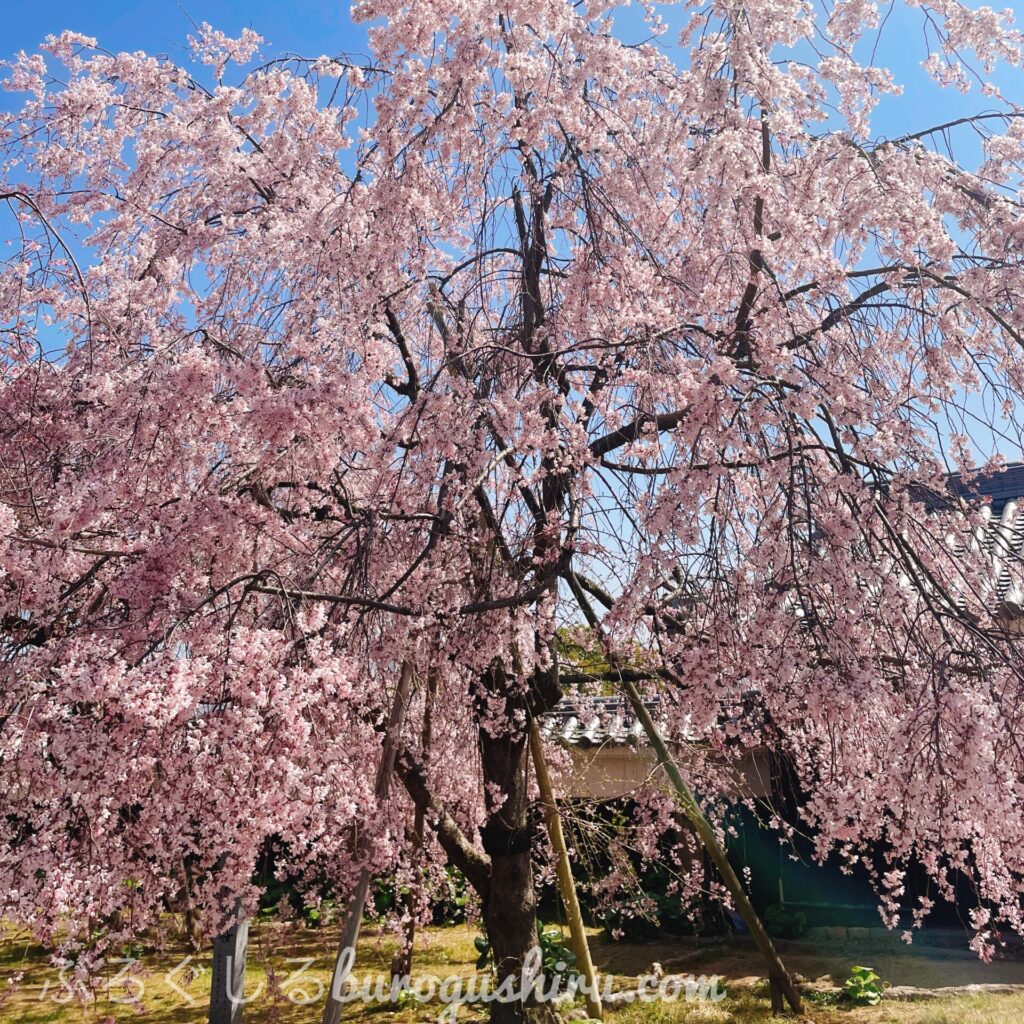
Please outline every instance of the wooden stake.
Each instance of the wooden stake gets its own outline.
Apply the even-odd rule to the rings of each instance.
[[[208,1021],[212,1024],[238,1024],[242,1021],[248,933],[249,923],[240,913],[240,907],[236,907],[235,921],[229,930],[214,940],[213,964]]]
[[[344,995],[341,977],[346,952],[350,947],[354,951],[358,936],[370,882],[369,869],[362,868],[356,888],[347,908],[333,974],[322,1019],[322,1024],[338,1024],[343,1003],[337,996]],[[413,674],[410,663],[403,664],[383,743],[375,787],[375,797],[378,804],[383,803],[387,796],[394,769],[398,740],[406,713]]]
[[[556,870],[559,890],[567,913],[572,947],[585,982],[584,996],[589,1017],[602,1020],[603,1013],[595,970],[592,961],[563,832],[561,820],[554,795],[543,751],[543,743],[537,723],[532,721],[530,731],[530,742],[535,772],[544,808],[548,833],[556,858]]]

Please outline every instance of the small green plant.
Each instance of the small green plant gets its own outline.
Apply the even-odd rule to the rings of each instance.
[[[538,923],[537,930],[538,944],[541,951],[541,965],[544,976],[562,978],[572,983],[579,975],[576,966],[576,957],[572,950],[563,943],[561,931],[556,928],[545,929]],[[491,947],[488,939],[482,935],[474,938],[474,945],[478,954],[476,965],[477,971],[485,968],[491,960]]]
[[[333,901],[324,900],[318,905],[306,905],[302,907],[301,918],[307,928],[319,928],[328,923],[332,918],[335,905]]]
[[[563,943],[561,931],[555,928],[544,930],[538,924],[538,940],[542,953],[542,967],[545,975],[562,977],[570,980],[575,978],[579,975],[576,966],[576,955]]]
[[[882,981],[871,967],[855,966],[851,968],[851,976],[844,982],[845,997],[849,1002],[859,1006],[875,1006],[880,1002],[887,984]]]
[[[399,1009],[405,1009],[416,1004],[417,1000],[416,994],[411,990],[407,988],[403,988],[398,991],[395,1002]]]
[[[801,994],[805,1001],[818,1006],[832,1006],[837,1004],[844,995],[836,989],[804,989]]]
[[[132,941],[122,946],[121,951],[122,958],[129,960],[141,960],[145,952],[143,944],[139,941]]]
[[[434,924],[456,924],[464,922],[467,917],[467,912],[472,900],[472,895],[461,872],[453,868],[446,868],[439,877],[435,874],[431,875],[431,883],[437,886],[432,895],[432,915]]]

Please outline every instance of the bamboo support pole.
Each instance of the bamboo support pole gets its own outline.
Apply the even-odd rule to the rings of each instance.
[[[773,1011],[782,1010],[782,995],[794,1012],[802,1012],[801,998],[775,947],[763,926],[712,827],[700,808],[692,791],[683,778],[681,773],[633,683],[624,679],[621,685],[656,754],[659,763],[668,777],[680,802],[681,808],[707,850],[733,898],[737,911],[747,925],[756,945],[768,963]]]
[[[631,679],[620,674],[619,683],[643,728],[648,739],[680,802],[681,808],[708,852],[733,898],[737,911],[746,923],[759,950],[767,961],[772,1008],[776,1013],[783,1010],[783,997],[795,1013],[803,1012],[801,998],[775,947],[763,926],[711,825],[700,808],[692,791],[684,779]],[[570,571],[568,581],[579,606],[590,626],[599,636],[601,631],[598,619],[576,575]]]
[[[535,772],[544,808],[548,833],[556,858],[556,874],[561,897],[567,913],[572,947],[577,959],[577,963],[584,980],[584,996],[589,1017],[603,1021],[603,1012],[597,981],[574,882],[560,815],[554,795],[543,751],[543,743],[537,723],[533,721],[530,728],[530,743]]]

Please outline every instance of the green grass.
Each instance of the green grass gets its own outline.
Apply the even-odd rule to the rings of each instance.
[[[99,989],[94,1002],[55,1003],[52,997],[67,998],[43,949],[10,928],[0,934],[0,1024],[50,1024],[55,1021],[100,1024],[141,1021],[157,1024],[201,1024],[205,1019],[210,980],[208,970],[177,979],[183,994],[174,991],[165,977],[190,951],[173,941],[164,948],[146,947],[127,985]],[[634,1004],[608,1014],[609,1024],[755,1024],[772,1020],[759,960],[748,950],[719,946],[700,950],[670,942],[625,945],[608,943],[595,932],[591,938],[594,957],[601,971],[613,976],[615,988],[631,988],[654,960],[679,973],[724,974],[727,998],[718,1003],[675,1002]],[[252,932],[246,993],[262,992],[244,1011],[246,1024],[317,1024],[322,1005],[297,1005],[286,997],[298,987],[286,981],[302,960],[314,961],[302,983],[308,993],[329,984],[336,935],[334,928],[308,929],[298,924],[263,923]],[[807,1002],[802,1020],[821,1024],[1018,1024],[1024,1020],[1024,995],[973,995],[921,1003],[884,999],[878,1008],[856,1008]],[[418,937],[413,978],[469,977],[475,973],[474,925],[427,929]],[[354,1004],[346,1008],[343,1019],[361,1024],[412,1024],[437,1020],[442,1005],[413,1004],[400,1007]],[[356,966],[356,978],[387,978],[395,945],[390,937],[369,925],[362,934]],[[813,978],[830,969],[835,978],[857,958],[833,954],[786,956],[791,969]],[[936,975],[956,982],[985,980],[985,965],[958,960],[933,965]],[[907,957],[905,967],[891,956],[885,969],[889,980],[916,979],[923,970],[919,958]],[[457,1019],[472,1024],[486,1017],[481,1008],[463,1007]],[[142,983],[144,994],[139,1008],[119,1001]],[[1017,971],[1024,982],[1024,966],[1003,964],[1003,975]],[[194,965],[204,969],[210,956],[195,954]],[[24,975],[17,987],[6,984],[16,974]]]

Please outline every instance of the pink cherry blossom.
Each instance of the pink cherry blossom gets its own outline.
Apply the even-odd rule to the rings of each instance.
[[[46,936],[84,942],[100,920],[115,939],[147,927],[187,889],[212,934],[239,900],[251,912],[260,893],[253,871],[265,851],[311,894],[347,893],[361,871],[414,873],[405,837],[414,802],[426,810],[432,845],[468,873],[488,923],[505,922],[511,960],[533,939],[525,732],[530,717],[554,705],[554,653],[593,603],[608,664],[639,666],[674,744],[700,737],[688,768],[710,811],[735,792],[734,761],[752,745],[770,744],[792,763],[818,852],[870,863],[884,916],[896,924],[907,864],[923,864],[941,897],[966,875],[978,890],[980,947],[1022,924],[1024,796],[1018,630],[991,590],[990,528],[946,480],[1020,458],[1019,396],[1024,387],[1020,108],[987,90],[977,119],[934,133],[928,120],[876,142],[872,109],[897,84],[854,45],[880,22],[875,4],[847,1],[826,17],[797,0],[675,6],[679,49],[621,41],[610,4],[379,1],[354,7],[370,24],[372,58],[253,62],[270,48],[250,31],[233,41],[204,25],[188,66],[66,34],[9,64],[7,86],[26,98],[0,129],[0,186],[10,246],[0,267],[0,592],[4,653],[0,714],[0,911]],[[928,68],[948,86],[1001,61],[1020,67],[1023,40],[1006,15],[933,0],[922,12],[935,46]],[[417,673],[398,764],[405,788],[379,807],[372,794],[384,727],[401,665]],[[673,817],[663,792],[643,795],[635,846],[651,858]],[[962,166],[952,154],[972,130],[984,135],[983,164]],[[562,673],[609,675],[562,653]],[[999,565],[1019,587],[1019,558]]]

